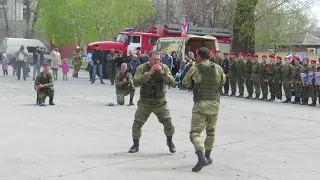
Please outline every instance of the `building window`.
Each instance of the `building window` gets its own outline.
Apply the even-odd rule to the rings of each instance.
[[[26,20],[27,18],[27,10],[25,6],[23,9],[23,20]]]

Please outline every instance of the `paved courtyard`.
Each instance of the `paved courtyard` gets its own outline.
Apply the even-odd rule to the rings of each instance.
[[[126,153],[132,144],[131,129],[136,106],[105,106],[109,102],[115,102],[115,89],[107,79],[105,85],[98,83],[91,85],[88,80],[86,72],[81,72],[79,80],[70,78],[68,82],[60,80],[55,82],[55,100],[56,106],[44,107],[35,107],[35,93],[33,89],[33,82],[30,78],[26,81],[17,81],[16,77],[0,78],[0,180],[104,180],[108,179],[121,180],[161,180],[165,179],[178,180],[193,180],[197,179],[214,180],[242,180],[246,179],[259,180],[320,180],[320,108],[288,104],[266,102],[223,97],[221,99],[221,108],[217,127],[215,147],[212,154],[214,161],[212,165],[204,168],[201,173],[192,173],[191,169],[197,160],[193,147],[189,140],[189,133],[192,104],[192,93],[174,89],[168,90],[168,103],[172,113],[173,122],[176,128],[174,139],[178,153],[170,154],[167,147],[162,125],[157,120],[153,114],[144,127],[139,153],[133,154]],[[139,92],[137,88],[135,102],[138,98]]]

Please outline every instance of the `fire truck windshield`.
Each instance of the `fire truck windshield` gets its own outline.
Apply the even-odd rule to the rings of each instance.
[[[116,40],[118,42],[124,42],[128,39],[128,35],[126,34],[119,34]]]

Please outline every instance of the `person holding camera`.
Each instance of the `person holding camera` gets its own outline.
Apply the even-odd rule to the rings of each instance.
[[[28,61],[27,58],[27,53],[28,53],[25,49],[23,45],[22,44],[18,52],[14,53],[16,54],[17,63],[17,67],[18,65],[17,70],[18,80],[20,80],[21,76],[21,68],[23,72],[23,78],[26,82],[27,72],[28,74],[26,66]]]
[[[40,69],[43,64],[44,58],[43,52],[39,49],[39,46],[37,46],[35,52],[33,54],[33,79],[34,81],[37,75],[38,77],[39,72],[40,74]]]

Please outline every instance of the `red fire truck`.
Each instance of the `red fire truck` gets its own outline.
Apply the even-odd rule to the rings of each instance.
[[[90,43],[87,47],[87,51],[94,48],[97,43],[101,50],[108,53],[112,47],[117,51],[122,51],[127,55],[130,50],[135,51],[137,47],[140,47],[143,52],[145,50],[150,51],[154,47],[158,39],[164,37],[180,37],[181,35],[180,28],[181,30],[181,24],[170,24],[162,26],[160,25],[151,27],[150,31],[148,33],[138,32],[134,32],[134,28],[126,28],[122,33],[121,31],[115,41],[106,41],[96,42]],[[209,35],[213,36],[217,38],[219,43],[219,49],[223,52],[231,52],[231,39],[232,35],[230,30],[217,28],[203,27],[190,26],[188,34],[199,35]]]

